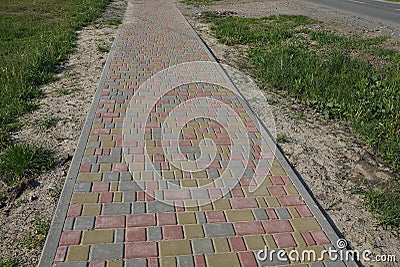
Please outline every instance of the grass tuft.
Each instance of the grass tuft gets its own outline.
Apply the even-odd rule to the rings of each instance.
[[[40,146],[23,143],[15,144],[10,146],[0,154],[0,179],[9,186],[11,186],[25,178],[32,178],[35,176],[51,169],[55,164],[54,156],[50,151]]]
[[[15,258],[3,259],[1,256],[0,259],[0,267],[17,267],[21,265],[19,264],[17,259]]]

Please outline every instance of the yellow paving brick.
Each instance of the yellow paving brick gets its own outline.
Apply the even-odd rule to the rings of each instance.
[[[84,246],[80,245],[82,246],[69,246],[68,248],[68,252],[66,258],[66,262],[72,262],[87,261],[89,257],[89,246]]]
[[[294,239],[298,245],[299,247],[303,247],[307,246],[307,245],[302,236],[299,232],[293,232],[292,235]]]
[[[299,193],[295,187],[294,185],[286,185],[288,186],[283,186],[288,195],[298,195]]]
[[[214,248],[217,253],[222,253],[231,251],[228,243],[227,238],[223,237],[218,237],[213,239],[214,247]]]
[[[173,180],[174,179],[181,180],[183,178],[182,173],[183,172],[179,170],[175,170],[174,172],[173,170],[174,176]]]
[[[244,236],[244,238],[247,249],[252,251],[264,249],[265,245],[264,239],[259,235],[253,235],[251,236]]]
[[[90,156],[94,155],[95,149],[93,148],[86,148],[84,154],[84,156]]]
[[[107,142],[112,141],[112,135],[100,135],[99,137],[99,141],[102,142]]]
[[[116,123],[123,123],[124,119],[125,118],[113,118],[113,122]]]
[[[326,251],[324,247],[320,245],[313,245],[315,246],[302,247],[298,247],[294,249],[298,252],[296,253],[292,253],[293,257],[297,257],[298,254],[300,256],[298,257],[300,261],[295,262],[298,263],[303,263],[321,261],[328,261],[330,260],[329,255]],[[288,249],[287,251],[289,254],[292,249]]]
[[[100,166],[100,172],[110,172],[112,167],[113,166],[109,163],[101,163]]]
[[[264,197],[265,202],[267,203],[268,207],[280,207],[280,203],[278,201],[276,197],[275,197],[269,196],[271,197]]]
[[[177,265],[176,258],[174,257],[164,257],[160,258],[160,266],[163,267],[176,267]]]
[[[276,160],[274,160],[271,168],[270,169],[270,173],[274,176],[282,176],[286,175],[286,173],[279,162]]]
[[[99,137],[99,135],[90,135],[88,139],[89,142],[97,142]]]
[[[113,128],[115,129],[111,129],[111,133],[114,135],[122,134],[122,128]]]
[[[231,207],[230,203],[228,199],[219,199],[213,202],[214,210],[226,210],[231,209]]]
[[[101,204],[85,204],[83,205],[82,216],[95,216],[100,215],[101,208]]]
[[[175,179],[174,172],[172,171],[165,171],[165,169],[162,173],[162,176],[164,180],[171,180]]]
[[[257,202],[259,206],[259,207],[263,208],[267,208],[268,206],[263,197],[256,197]]]
[[[79,173],[77,178],[77,182],[90,182],[101,181],[102,177],[102,174],[100,173]]]
[[[277,248],[277,246],[272,235],[263,235],[263,238],[267,247],[267,248],[272,249]]]
[[[287,208],[292,218],[300,218],[300,216],[295,207],[289,207]]]
[[[121,260],[114,260],[110,261],[107,261],[107,265],[105,266],[110,267],[123,267],[123,261]]]
[[[211,201],[209,200],[205,200],[206,199],[202,200],[199,200],[198,202],[199,210],[202,211],[213,210],[213,206]]]
[[[190,240],[165,240],[159,242],[159,255],[162,256],[170,256],[185,255],[189,255],[192,253],[191,249]]]
[[[122,192],[116,192],[114,193],[113,202],[122,202]]]
[[[197,187],[197,185],[196,180],[189,179],[191,180],[182,180],[181,182],[181,186],[184,187],[192,188],[193,187]]]
[[[115,181],[112,181],[110,184],[110,191],[113,192],[118,191],[118,187],[119,183]]]
[[[198,172],[194,172],[192,173],[192,177],[196,179],[197,177],[197,179],[206,178],[207,176],[207,175],[206,171],[200,171]]]
[[[270,196],[269,191],[268,191],[266,186],[260,186],[253,191],[251,193],[248,186],[242,188],[246,197],[257,197],[262,196],[260,197]]]
[[[178,224],[183,224],[181,225],[188,224],[195,224],[197,223],[196,219],[195,214],[194,212],[179,212],[181,213],[177,213]]]
[[[73,204],[77,204],[77,203],[81,204],[88,203],[97,203],[99,195],[99,193],[89,192],[91,193],[75,193],[72,195],[70,203]]]
[[[115,146],[115,141],[112,141],[109,140],[105,141],[101,141],[101,147],[104,148],[114,148]]]
[[[211,254],[205,255],[207,266],[212,267],[216,267],[227,266],[231,267],[240,266],[240,264],[237,256],[236,253],[225,253],[221,254]]]
[[[200,238],[204,237],[204,234],[202,225],[195,224],[191,225],[183,225],[185,238]]]
[[[212,179],[208,179],[204,178],[207,176],[203,177],[202,177],[198,179],[197,180],[198,187],[206,187],[208,186],[213,185],[213,181]]]
[[[185,211],[197,211],[199,210],[198,203],[196,200],[192,200],[192,199],[190,200],[186,200],[184,201]]]
[[[82,242],[83,245],[93,244],[110,243],[112,243],[113,242],[114,232],[113,230],[92,230],[88,231],[84,231],[83,233]]]
[[[226,210],[225,212],[227,220],[227,221],[232,222],[251,221],[255,220],[254,219],[253,215],[251,211],[252,210]]]
[[[294,218],[291,220],[290,220],[293,227],[295,231],[300,232],[310,231],[322,229],[318,223],[315,218],[309,217],[311,218]]]
[[[104,123],[93,123],[92,128],[93,129],[104,129],[105,127]]]

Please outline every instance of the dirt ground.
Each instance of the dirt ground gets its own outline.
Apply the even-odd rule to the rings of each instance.
[[[23,266],[36,266],[39,260],[44,240],[44,236],[35,236],[34,229],[36,218],[40,218],[43,225],[49,225],[53,216],[63,184],[93,97],[97,87],[108,55],[108,51],[112,45],[118,26],[110,25],[109,20],[121,18],[124,13],[126,2],[122,0],[114,0],[107,8],[105,12],[95,23],[80,30],[78,38],[76,51],[71,55],[66,63],[59,67],[56,81],[47,85],[43,86],[44,97],[37,101],[39,108],[32,113],[21,118],[22,129],[14,135],[14,139],[38,143],[54,150],[59,160],[57,168],[50,172],[37,178],[22,194],[17,200],[7,204],[0,211],[0,256],[6,259],[16,257]],[[38,243],[31,249],[24,241],[28,236],[33,237]],[[52,118],[55,126],[47,128],[43,122]]]
[[[287,141],[279,144],[291,164],[300,174],[312,192],[317,201],[325,210],[348,242],[351,248],[361,251],[368,249],[372,251],[374,255],[396,255],[397,263],[381,263],[361,262],[366,266],[399,266],[400,254],[400,241],[398,232],[383,229],[377,222],[375,215],[367,211],[362,196],[356,193],[357,185],[356,181],[365,180],[391,180],[399,173],[394,173],[390,168],[376,157],[373,152],[351,129],[347,123],[339,121],[327,121],[319,114],[298,103],[294,100],[271,90],[259,90],[247,75],[235,69],[244,56],[244,48],[239,46],[229,47],[218,43],[212,36],[207,24],[202,23],[200,17],[201,12],[208,11],[216,11],[222,14],[233,13],[237,16],[250,17],[259,17],[277,14],[296,14],[307,15],[323,22],[320,27],[345,34],[357,34],[367,38],[380,35],[392,35],[391,41],[396,41],[400,35],[398,26],[386,24],[382,22],[343,13],[337,10],[331,10],[325,7],[305,4],[299,1],[273,0],[253,1],[237,0],[235,1],[221,1],[214,5],[195,7],[178,3],[179,8],[213,52],[220,62],[234,67],[228,71],[238,88],[248,101],[253,109],[262,120],[268,121],[267,126],[271,127],[274,136],[285,136]],[[271,112],[273,117],[273,123],[270,117]]]

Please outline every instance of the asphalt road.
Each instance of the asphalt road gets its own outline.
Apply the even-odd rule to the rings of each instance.
[[[357,14],[364,17],[371,17],[393,23],[400,24],[400,3],[382,1],[378,0],[305,0],[307,1],[320,4],[342,10]]]

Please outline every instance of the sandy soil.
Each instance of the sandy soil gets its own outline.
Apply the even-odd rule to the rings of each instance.
[[[264,90],[254,89],[251,79],[242,72],[232,69],[229,73],[241,92],[247,99],[253,109],[262,120],[266,121],[270,120],[269,112],[264,112],[271,110],[274,118],[274,123],[267,123],[275,128],[275,136],[282,135],[287,137],[287,141],[279,144],[291,164],[300,174],[312,192],[317,201],[325,210],[353,249],[361,251],[368,249],[372,251],[374,255],[395,255],[400,260],[400,244],[399,233],[384,229],[378,225],[375,215],[367,211],[361,195],[353,193],[358,189],[357,185],[365,181],[388,180],[393,179],[399,173],[394,173],[390,168],[376,157],[373,152],[351,129],[347,123],[339,121],[327,121],[319,114],[298,103],[293,99],[277,93],[270,89]],[[207,25],[201,22],[199,14],[205,11],[218,11],[223,14],[227,11],[235,12],[237,16],[252,17],[258,17],[276,14],[299,14],[308,15],[324,22],[321,27],[345,34],[358,34],[366,37],[370,37],[384,34],[394,36],[393,41],[398,35],[398,29],[392,25],[386,25],[381,22],[357,17],[334,10],[302,4],[298,1],[273,0],[269,1],[237,1],[222,1],[215,5],[199,7],[193,7],[178,3],[180,9],[213,52],[220,62],[238,69],[238,63],[245,57],[244,48],[239,46],[229,47],[218,43],[212,36]],[[364,266],[398,266],[398,263],[372,263],[363,261]]]
[[[21,118],[22,129],[13,136],[18,140],[24,140],[30,142],[41,143],[46,147],[53,149],[59,159],[59,164],[53,171],[37,178],[22,194],[17,200],[7,204],[0,211],[0,230],[1,234],[0,245],[0,256],[6,258],[17,257],[23,266],[35,266],[38,262],[44,240],[44,236],[36,236],[35,239],[39,241],[39,245],[29,248],[21,242],[28,236],[32,236],[35,218],[40,218],[44,224],[49,225],[53,216],[63,184],[83,126],[106,61],[109,50],[113,42],[118,26],[108,25],[107,20],[121,18],[124,13],[126,2],[122,0],[114,0],[107,8],[103,15],[95,23],[80,30],[76,50],[69,58],[66,63],[59,67],[56,81],[47,85],[43,86],[44,98],[37,101],[39,108],[32,113]],[[56,125],[47,129],[43,121],[53,117]]]

